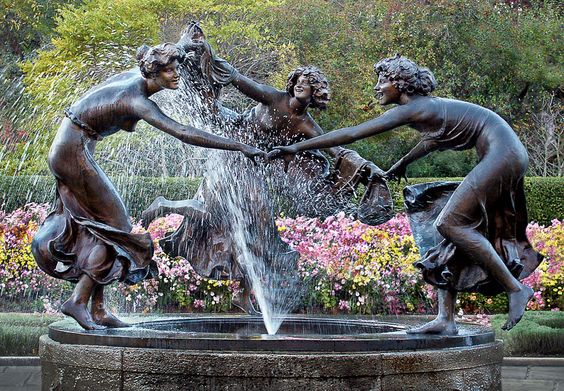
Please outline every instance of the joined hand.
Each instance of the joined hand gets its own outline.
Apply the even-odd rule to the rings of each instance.
[[[284,172],[287,172],[289,164],[295,158],[295,154],[298,152],[296,148],[291,145],[289,146],[277,146],[272,149],[267,155],[267,160],[272,160],[278,158],[282,158],[284,161]]]
[[[364,168],[363,169],[363,170],[366,175],[368,182],[372,181],[376,178],[385,178],[386,173],[373,163],[372,162],[368,162]]]
[[[400,160],[394,164],[384,175],[387,180],[397,179],[399,184],[399,181],[400,183],[402,178],[403,178],[407,181],[406,171],[407,165],[401,160]]]
[[[256,165],[257,163],[256,158],[258,157],[264,159],[268,158],[267,157],[267,153],[266,152],[254,147],[250,146],[246,146],[240,151]]]

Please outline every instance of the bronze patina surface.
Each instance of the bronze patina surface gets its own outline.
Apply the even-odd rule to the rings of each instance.
[[[49,167],[57,181],[57,195],[53,210],[35,235],[32,245],[32,252],[40,268],[51,276],[77,283],[71,296],[61,307],[62,312],[72,317],[85,329],[101,329],[107,327],[122,327],[126,325],[107,310],[104,303],[104,286],[116,280],[131,284],[156,276],[157,268],[153,259],[153,244],[149,234],[134,234],[128,213],[114,186],[93,158],[97,142],[121,130],[133,132],[138,121],[142,120],[185,143],[210,148],[241,151],[250,158],[264,154],[260,150],[232,140],[217,136],[177,122],[165,115],[149,97],[162,89],[178,89],[178,67],[185,57],[183,49],[173,44],[167,43],[150,48],[145,45],[139,48],[137,55],[139,69],[120,73],[88,91],[68,109],[51,147],[48,158]],[[88,310],[90,298],[93,304]]]
[[[457,334],[457,328],[454,319],[457,291],[480,291],[491,294],[506,291],[509,302],[509,317],[503,329],[510,329],[520,320],[534,291],[519,281],[531,274],[543,259],[533,248],[527,238],[525,230],[528,222],[523,182],[528,163],[528,156],[525,148],[507,122],[491,110],[468,102],[430,96],[437,84],[431,71],[404,57],[398,56],[379,61],[374,67],[379,79],[374,89],[381,105],[397,105],[380,116],[356,126],[341,129],[289,146],[282,146],[269,153],[270,157],[282,156],[287,160],[300,151],[321,148],[329,148],[383,133],[401,126],[408,126],[422,133],[421,141],[387,171],[386,178],[404,178],[408,164],[434,151],[476,149],[479,162],[452,193],[433,223],[442,240],[426,252],[416,266],[421,269],[425,280],[439,288],[439,315],[434,321],[411,331],[418,333],[438,333]]]

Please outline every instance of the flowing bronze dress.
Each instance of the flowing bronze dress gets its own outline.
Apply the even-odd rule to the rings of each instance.
[[[151,278],[158,275],[156,263],[152,260],[153,252],[153,244],[149,234],[131,234],[132,226],[123,202],[112,183],[93,158],[94,148],[97,140],[116,131],[116,128],[107,134],[101,134],[79,120],[72,112],[67,110],[66,115],[58,131],[50,150],[48,164],[56,179],[56,198],[54,208],[36,234],[32,243],[32,251],[40,268],[53,277],[75,282],[84,274],[100,284],[108,284],[116,280],[134,284],[146,278]]]
[[[533,272],[543,257],[532,248],[525,231],[528,222],[524,189],[524,178],[528,163],[527,152],[509,125],[497,114],[480,106],[461,101],[439,98],[433,98],[442,106],[443,126],[437,131],[423,133],[423,138],[434,144],[434,149],[443,150],[449,149],[460,150],[476,147],[479,161],[452,194],[436,220],[436,224],[454,227],[463,227],[475,229],[487,239],[515,277],[521,280]],[[488,294],[502,293],[503,289],[480,265],[478,261],[471,259],[448,240],[443,240],[428,251],[415,265],[421,269],[426,281],[440,288],[461,291],[476,291]]]

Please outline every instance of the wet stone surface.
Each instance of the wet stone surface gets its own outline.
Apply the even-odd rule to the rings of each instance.
[[[502,355],[501,342],[495,341],[491,330],[482,327],[463,325],[458,336],[426,336],[405,334],[410,323],[394,319],[375,319],[290,316],[280,330],[281,334],[267,335],[261,327],[262,319],[248,316],[191,316],[166,319],[148,318],[137,319],[133,327],[106,331],[83,331],[72,321],[59,322],[51,326],[49,336],[42,336],[40,346],[44,389],[61,389],[185,390],[293,390],[300,388],[311,390],[390,390],[399,385],[405,390],[420,390],[424,384],[426,388],[457,390],[499,390]]]
[[[261,318],[257,317],[231,316],[195,316],[164,319],[150,318],[133,324],[134,327],[101,331],[84,331],[71,320],[64,320],[50,326],[49,335],[52,340],[62,343],[144,348],[239,351],[269,351],[350,352],[395,351],[451,348],[455,347],[474,346],[494,342],[494,334],[488,328],[472,325],[461,325],[459,334],[455,336],[421,335],[406,334],[407,325],[397,322],[374,320],[302,316],[296,315],[288,317],[282,324],[278,334],[267,335]]]

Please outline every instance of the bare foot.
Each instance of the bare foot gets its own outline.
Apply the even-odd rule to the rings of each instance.
[[[104,308],[96,310],[92,310],[92,318],[96,324],[112,328],[117,328],[130,327],[129,324],[122,321],[115,316]]]
[[[61,312],[66,315],[71,317],[76,320],[78,324],[86,330],[102,330],[106,328],[105,326],[101,325],[95,323],[90,314],[85,304],[76,303],[69,298],[61,307]]]
[[[450,321],[445,318],[441,318],[437,317],[436,319],[421,326],[407,330],[407,334],[435,334],[450,335],[454,335],[458,334],[458,329],[454,320],[450,320]]]
[[[524,314],[528,302],[532,297],[534,292],[529,286],[522,285],[521,289],[516,292],[508,292],[509,305],[509,309],[508,320],[502,327],[503,330],[509,330],[515,326],[521,319]]]

